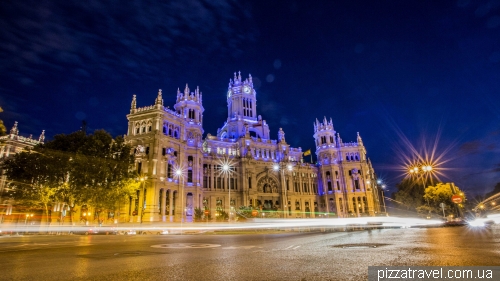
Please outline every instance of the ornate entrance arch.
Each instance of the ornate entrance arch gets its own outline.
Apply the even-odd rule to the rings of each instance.
[[[278,193],[278,184],[276,180],[266,175],[260,179],[259,180],[257,185],[258,189],[259,192],[266,193]]]

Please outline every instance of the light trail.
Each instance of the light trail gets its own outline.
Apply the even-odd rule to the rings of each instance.
[[[416,218],[402,217],[366,217],[362,218],[306,219],[253,219],[253,222],[215,223],[193,223],[192,226],[186,226],[186,224],[176,223],[165,225],[164,223],[152,224],[147,226],[131,224],[98,227],[92,226],[36,225],[38,226],[28,225],[3,225],[0,228],[2,234],[51,232],[52,233],[86,232],[96,230],[101,233],[126,232],[132,230],[137,231],[150,232],[169,231],[169,233],[175,233],[183,231],[198,231],[202,232],[211,231],[246,230],[270,229],[281,230],[293,228],[332,228],[353,227],[374,228],[378,227],[401,228],[405,228],[429,226],[436,226],[443,223],[439,220],[429,220]]]

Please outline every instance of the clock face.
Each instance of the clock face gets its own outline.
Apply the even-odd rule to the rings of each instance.
[[[250,87],[246,86],[245,87],[244,85],[243,90],[245,93],[250,93],[250,89],[251,91]]]

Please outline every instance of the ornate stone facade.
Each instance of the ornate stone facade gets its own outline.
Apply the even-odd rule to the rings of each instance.
[[[240,74],[235,73],[228,86],[227,98],[228,118],[216,135],[207,134],[204,139],[202,94],[198,88],[191,92],[187,84],[182,93],[178,88],[176,102],[172,109],[163,105],[162,90],[158,92],[154,105],[137,108],[137,100],[134,94],[128,119],[128,131],[125,140],[135,148],[135,167],[144,181],[138,192],[138,199],[131,199],[127,217],[132,221],[193,221],[194,208],[207,209],[213,219],[221,210],[233,215],[241,205],[263,210],[277,210],[282,217],[313,217],[334,216],[343,217],[369,215],[373,216],[381,211],[375,173],[366,155],[366,150],[358,133],[356,142],[344,143],[333,127],[331,119],[314,122],[314,135],[318,165],[303,162],[303,149],[291,147],[286,141],[284,131],[280,128],[276,139],[271,138],[268,124],[257,112],[257,96],[251,76],[243,80]]]

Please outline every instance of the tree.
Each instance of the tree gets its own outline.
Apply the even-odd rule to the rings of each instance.
[[[0,120],[0,136],[2,136],[6,134],[6,128],[2,120]],[[4,111],[3,110],[0,106],[0,113]]]
[[[45,154],[34,151],[21,152],[8,159],[4,162],[3,167],[6,171],[6,175],[9,180],[9,186],[15,188],[14,198],[29,207],[40,207],[44,209],[46,216],[48,216],[48,207],[54,199],[58,189],[64,184],[67,173],[66,167],[67,163],[67,158],[62,157],[56,153]]]
[[[404,178],[406,179],[401,180],[403,181],[395,186],[399,190],[393,194],[393,198],[397,201],[402,203],[408,210],[416,211],[418,207],[425,205],[425,201],[423,197],[424,195],[424,186],[422,180],[411,178]]]
[[[4,164],[7,176],[18,192],[17,199],[26,203],[43,205],[46,210],[51,202],[67,202],[72,209],[75,205],[85,204],[93,206],[100,212],[104,210],[114,210],[117,204],[134,194],[139,184],[135,181],[136,174],[131,169],[132,161],[131,148],[127,145],[122,137],[113,138],[103,130],[96,130],[94,134],[88,135],[81,131],[66,135],[62,134],[55,136],[54,140],[37,146],[33,150],[16,154]]]
[[[455,212],[456,216],[461,216],[459,208],[463,208],[463,202],[465,202],[465,194],[456,186],[452,183],[438,183],[434,186],[428,186],[425,190],[424,199],[428,202],[427,206],[423,206],[417,209],[420,210],[418,211],[431,213],[438,214],[442,213],[442,209],[440,206],[441,202],[445,204],[445,214],[454,214]],[[462,203],[457,205],[451,201],[452,195],[457,195],[462,196]]]

